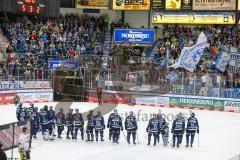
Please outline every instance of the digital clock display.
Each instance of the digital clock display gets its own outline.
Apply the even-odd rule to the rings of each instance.
[[[18,2],[19,8],[18,6],[19,12],[27,14],[31,14],[44,15],[45,13],[45,0],[18,0]]]

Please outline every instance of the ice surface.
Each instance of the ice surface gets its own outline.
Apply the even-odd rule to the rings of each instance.
[[[169,146],[166,148],[163,147],[161,142],[156,147],[152,146],[147,146],[147,135],[146,131],[147,121],[146,116],[154,113],[158,113],[160,110],[169,117],[171,128],[171,116],[181,112],[188,117],[190,113],[190,110],[184,109],[161,108],[135,105],[136,106],[118,105],[117,109],[123,116],[130,111],[134,111],[136,115],[139,113],[137,117],[139,119],[138,124],[139,128],[138,133],[139,144],[135,146],[132,144],[127,144],[122,133],[121,132],[120,145],[112,144],[108,139],[108,129],[105,130],[105,142],[99,142],[87,143],[81,140],[75,141],[69,140],[65,140],[65,134],[63,140],[56,140],[53,142],[43,141],[40,132],[38,135],[38,139],[33,141],[33,146],[31,154],[32,160],[91,160],[95,159],[100,160],[111,160],[113,159],[118,160],[127,159],[142,160],[151,159],[174,160],[227,160],[240,153],[240,114],[234,113],[211,111],[192,110],[195,112],[200,124],[199,142],[200,146],[197,145],[198,139],[197,135],[195,141],[193,148],[185,148],[185,136],[184,134],[183,145],[178,149],[174,149]],[[0,105],[0,125],[16,121],[14,105]],[[97,107],[97,104],[89,103],[73,103],[71,108],[79,108],[80,112],[84,112]],[[42,107],[46,103],[39,103],[34,106]],[[18,154],[17,150],[14,150],[14,157],[18,158]],[[49,105],[54,105],[57,103],[47,103]],[[105,117],[105,121],[107,121],[108,113]],[[6,153],[10,156],[10,150]],[[170,134],[170,144],[172,139]],[[28,106],[30,104],[24,104]]]

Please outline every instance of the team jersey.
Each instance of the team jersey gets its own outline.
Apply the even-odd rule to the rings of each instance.
[[[95,117],[91,114],[90,113],[87,117],[88,123],[87,121],[87,126],[90,127],[94,127],[95,123]]]
[[[55,115],[56,125],[59,126],[64,126],[66,122],[65,116],[64,113],[58,112],[60,113],[57,113],[56,117]]]
[[[173,121],[172,130],[173,131],[184,131],[185,127],[185,121],[182,119],[177,119]]]
[[[189,119],[188,117],[187,126],[186,130],[191,131],[195,131],[199,129],[199,126],[197,118],[193,117],[190,117]]]
[[[74,121],[74,123],[73,121],[74,126],[83,126],[84,124],[83,118],[81,113],[76,113],[73,115]]]
[[[137,121],[135,116],[128,116],[125,120],[125,129],[128,130],[137,130],[138,126],[137,125]]]
[[[120,116],[116,114],[114,114],[109,124],[110,128],[118,128],[116,129],[121,128],[122,128],[122,120]]]
[[[103,130],[105,127],[104,119],[103,116],[96,116],[95,119],[95,129],[98,130]]]
[[[152,118],[154,119],[150,119],[150,120],[147,127],[146,131],[152,133],[156,133],[160,132],[160,123],[158,119]]]

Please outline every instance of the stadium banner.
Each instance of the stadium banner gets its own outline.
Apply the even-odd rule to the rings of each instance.
[[[120,103],[127,104],[132,102],[132,96],[128,94],[118,93],[105,93],[104,91],[102,101],[106,103]],[[94,103],[98,102],[97,93],[95,91],[93,92],[94,91],[90,92],[89,93],[88,101],[90,102],[94,102]]]
[[[76,3],[75,8],[85,8],[92,9],[90,8],[95,9],[108,9],[109,7],[109,1],[107,0],[76,0]]]
[[[152,23],[155,24],[235,24],[236,16],[237,15],[233,12],[153,12],[152,15]]]
[[[132,103],[137,104],[141,104],[152,105],[156,105],[169,106],[169,98],[167,97],[149,97],[151,96],[147,97],[149,96],[144,97],[140,96],[133,96],[132,99]]]
[[[49,89],[51,88],[50,85],[49,81],[13,81],[15,82],[9,81],[4,81],[0,82],[0,90],[9,90],[26,89]]]
[[[193,10],[204,10],[204,11],[208,10],[212,11],[210,10],[236,10],[236,0],[209,0],[211,1],[207,0],[193,0]]]
[[[0,94],[0,104],[13,104],[14,100],[14,98],[15,98],[17,94],[13,93],[9,93],[11,94]]]
[[[152,7],[151,5],[152,10],[192,10],[192,1],[194,0],[152,0]]]
[[[118,29],[114,30],[114,41],[117,43],[125,42],[140,43],[154,43],[155,39],[155,30],[151,29]]]
[[[225,101],[224,104],[224,109],[225,111],[229,111],[240,112],[240,101]]]
[[[115,10],[150,10],[150,4],[151,0],[112,0],[112,9]]]
[[[64,61],[54,60],[49,62],[49,66],[50,70],[56,69],[60,69],[60,68],[64,70],[74,70],[78,69],[79,65],[77,61]]]
[[[169,105],[171,106],[178,107],[195,108],[200,108],[216,110],[224,110],[224,100],[212,99],[196,98],[178,97],[170,97],[169,100]]]
[[[35,91],[37,92],[21,92],[17,94],[20,98],[20,101],[23,102],[52,102],[53,100],[53,91],[38,91],[40,92]]]
[[[30,139],[30,121],[28,120],[25,121],[13,123],[2,125],[0,127],[0,143],[3,144],[3,149],[4,151],[18,147],[19,143],[19,136],[21,132],[23,127],[29,128],[28,129],[28,136]]]

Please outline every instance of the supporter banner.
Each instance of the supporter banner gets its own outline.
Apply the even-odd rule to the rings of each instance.
[[[49,67],[52,71],[54,69],[58,69],[60,68],[64,70],[74,70],[78,69],[79,66],[77,61],[61,61],[53,60],[55,61],[50,61],[49,63]]]
[[[112,0],[113,4],[112,5],[113,10],[150,10],[150,0]]]
[[[219,71],[224,72],[227,65],[228,65],[229,59],[229,53],[228,52],[224,50],[225,51],[223,51],[217,56],[216,63],[216,67]]]
[[[237,15],[233,12],[153,12],[152,17],[152,23],[157,24],[157,23],[162,24],[235,24],[236,16]]]
[[[161,105],[168,106],[169,104],[169,98],[167,97],[140,97],[142,96],[138,97],[137,96],[132,98],[132,103],[141,104],[150,104]]]
[[[236,10],[236,0],[193,0],[193,10]]]
[[[76,0],[76,8],[87,8],[102,9],[108,9],[109,7],[109,3],[108,5],[109,1],[107,0]]]
[[[12,104],[14,101],[14,97],[18,94],[12,93],[8,94],[0,94],[0,104]]]
[[[114,32],[114,41],[118,43],[122,42],[126,42],[141,43],[154,43],[155,39],[155,30],[147,29],[149,30],[138,30],[134,29],[130,30],[126,29],[116,29]]]
[[[170,106],[181,107],[186,107],[201,108],[212,109],[223,110],[224,108],[224,101],[222,100],[210,99],[194,98],[177,97],[170,97],[169,100],[169,104]]]
[[[240,101],[225,101],[224,104],[224,110],[229,111],[231,111],[240,112]]]
[[[0,126],[0,143],[4,144],[3,145],[3,150],[7,150],[18,147],[19,143],[19,136],[22,131],[23,126],[28,128],[28,136],[30,139],[30,124],[29,120],[25,120],[27,121],[18,122],[4,125]]]
[[[180,56],[178,60],[179,61],[174,64],[170,66],[174,68],[180,68],[178,67],[184,68],[189,71],[192,72],[196,69],[195,68],[199,61],[204,50],[207,46],[207,36],[202,32],[201,32],[198,38],[197,42],[194,46],[188,47],[184,47],[181,52]]]

